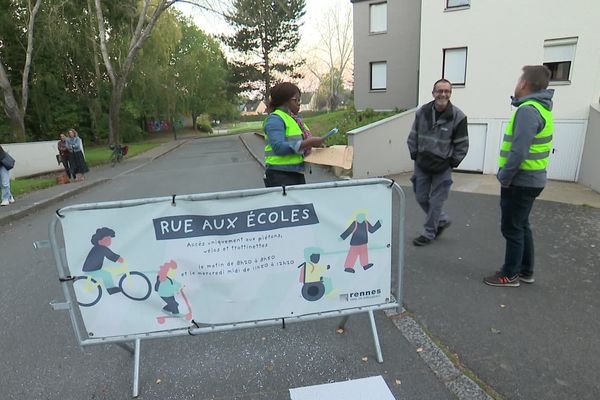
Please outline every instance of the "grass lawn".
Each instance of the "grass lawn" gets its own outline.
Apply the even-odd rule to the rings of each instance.
[[[20,178],[15,180],[11,180],[11,193],[16,196],[50,187],[57,184],[55,177],[39,177],[37,178]],[[109,163],[112,151],[106,146],[90,147],[85,149],[85,156],[87,164],[91,167]],[[129,150],[126,159],[147,151],[160,145],[160,143],[165,141],[165,138],[154,138],[147,142],[128,144]],[[166,139],[170,139],[170,136]]]
[[[331,112],[326,112],[308,113],[304,116],[303,120],[313,134],[319,136],[323,135],[333,128],[337,127],[341,133],[332,136],[326,140],[327,145],[342,144],[347,144],[347,132],[354,129],[388,117],[395,114],[400,111],[384,112],[375,112],[371,110],[366,110],[362,112],[358,112],[352,109],[341,109]],[[227,128],[229,134],[257,131],[255,132],[262,132],[262,121],[249,121],[237,123]]]
[[[103,146],[99,147],[92,147],[88,149],[85,149],[85,158],[87,163],[90,167],[109,163],[112,152],[107,146]],[[128,144],[129,149],[125,159],[130,158],[136,155],[147,151],[160,145],[160,142],[145,142],[139,143]]]
[[[262,125],[263,121],[251,121],[249,122],[243,122],[237,123],[227,128],[228,134],[232,134],[239,133],[257,131],[262,131]]]
[[[21,179],[11,180],[10,185],[10,189],[13,196],[18,196],[30,192],[42,189],[53,186],[57,184],[56,178],[27,178]]]

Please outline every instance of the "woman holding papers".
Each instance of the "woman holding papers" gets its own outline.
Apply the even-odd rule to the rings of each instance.
[[[309,154],[312,148],[323,146],[324,138],[320,137],[313,137],[298,115],[301,102],[301,92],[297,86],[289,82],[284,82],[276,85],[272,88],[268,108],[269,114],[263,125],[265,136],[265,157],[266,171],[264,179],[265,187],[296,185],[305,183],[304,170],[304,156]]]

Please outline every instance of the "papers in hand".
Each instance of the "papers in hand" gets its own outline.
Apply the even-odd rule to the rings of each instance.
[[[304,161],[309,163],[334,166],[338,166],[349,170],[352,166],[353,154],[353,150],[352,146],[335,145],[325,148],[313,148],[310,155],[304,157]]]
[[[334,134],[338,133],[338,128],[334,128],[328,132],[325,135],[321,136],[325,139]]]

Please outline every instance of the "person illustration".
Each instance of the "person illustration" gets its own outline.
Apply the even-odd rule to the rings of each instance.
[[[312,135],[298,114],[301,101],[301,92],[297,86],[289,82],[283,82],[276,85],[271,89],[270,100],[268,107],[269,114],[263,125],[265,136],[265,146],[264,150],[266,168],[264,182],[266,187],[296,185],[305,183],[304,168],[304,156],[308,154],[313,147],[321,147],[324,143],[324,138]]]
[[[297,267],[301,268],[300,283],[303,283],[302,292],[302,296],[309,301],[314,301],[318,300],[325,295],[328,295],[333,289],[331,278],[322,276],[332,267],[330,265],[326,265],[319,264],[323,250],[317,247],[309,247],[304,250],[304,257],[305,261]]]
[[[179,315],[179,303],[176,301],[175,296],[182,288],[182,284],[175,280],[174,279],[177,273],[177,265],[175,261],[170,260],[159,267],[159,271],[154,288],[160,297],[164,300],[166,304],[162,309],[167,315]]]
[[[350,248],[344,264],[344,272],[355,273],[354,266],[358,257],[363,268],[366,271],[374,265],[368,261],[368,234],[376,232],[381,226],[381,222],[379,219],[375,225],[371,225],[367,218],[367,212],[364,210],[359,210],[355,212],[353,220],[345,231],[340,236],[341,240],[345,240],[348,236],[352,235],[350,241]]]
[[[432,94],[434,99],[417,110],[413,124],[407,140],[410,156],[414,163],[414,172],[411,180],[417,202],[426,214],[424,228],[421,234],[412,241],[415,246],[424,246],[430,244],[444,232],[451,224],[449,217],[443,209],[443,204],[447,200],[452,182],[452,169],[458,167],[467,154],[469,146],[467,123],[467,118],[461,110],[450,102],[452,91],[452,84],[447,79],[440,79],[434,83]]]
[[[103,269],[103,264],[105,258],[113,262],[124,263],[124,259],[120,255],[113,252],[109,248],[115,235],[115,231],[107,227],[103,227],[96,230],[95,234],[91,238],[92,248],[89,252],[84,262],[82,271],[89,275],[100,280],[110,295],[120,292],[122,290],[114,284],[112,273]]]

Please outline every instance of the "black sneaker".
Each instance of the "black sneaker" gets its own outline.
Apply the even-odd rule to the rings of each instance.
[[[373,266],[373,263],[369,263],[364,266],[363,267],[364,270],[367,270]]]
[[[533,275],[527,275],[520,273],[519,274],[519,281],[524,283],[531,284],[535,282],[535,280],[533,277]]]
[[[416,246],[424,246],[430,244],[432,241],[432,239],[430,239],[422,235],[421,235],[413,240],[413,244]]]
[[[451,225],[451,221],[449,220],[442,225],[440,224],[437,229],[436,234],[436,239],[440,236],[441,236],[445,229],[446,229]]]
[[[352,268],[345,268],[344,271],[350,273],[355,273],[355,270]]]
[[[518,274],[513,277],[508,277],[503,275],[498,272],[497,271],[494,275],[484,278],[483,281],[487,285],[499,287],[520,287],[519,279],[519,275]]]

